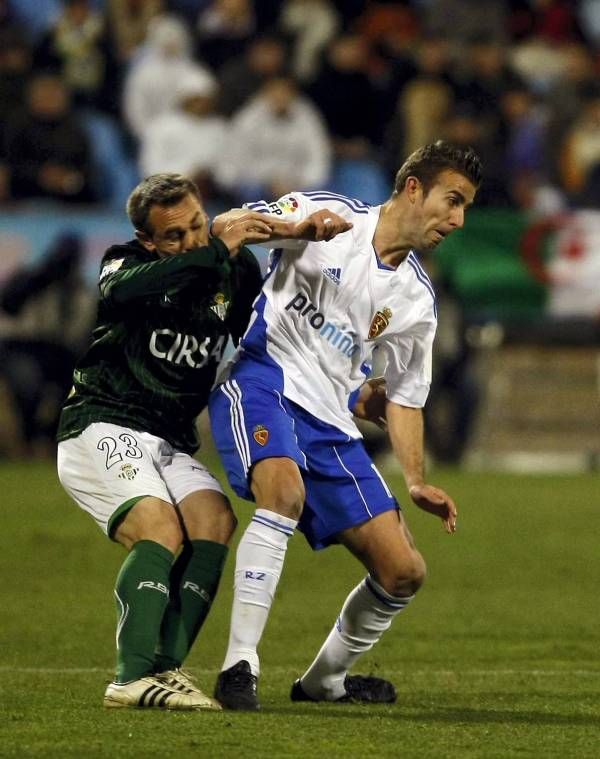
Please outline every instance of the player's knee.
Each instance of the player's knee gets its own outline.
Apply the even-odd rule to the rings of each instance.
[[[275,492],[268,507],[277,513],[290,518],[298,520],[301,516],[305,498],[305,492],[303,487],[296,484],[290,484],[290,486]]]
[[[237,521],[229,501],[223,494],[215,491],[198,491],[185,498],[179,505],[179,511],[189,540],[204,540],[224,544],[228,544],[236,529]]]
[[[409,554],[400,558],[392,564],[387,572],[382,576],[380,581],[385,590],[392,595],[399,597],[403,597],[414,595],[422,585],[426,576],[426,565],[422,556],[418,551],[414,550]]]
[[[135,506],[116,532],[115,537],[128,548],[142,540],[149,540],[158,543],[174,553],[176,553],[183,541],[183,533],[175,510],[172,505],[158,499],[144,499]]]
[[[252,491],[258,506],[265,508],[292,519],[300,519],[305,499],[305,488],[296,464],[283,459],[278,464],[261,467],[262,461],[257,465],[253,473],[252,482]]]
[[[223,542],[227,544],[233,536],[238,525],[238,521],[234,513],[230,508],[223,515],[221,523],[221,527],[223,538]]]
[[[146,539],[151,539],[159,543],[173,552],[176,553],[183,541],[183,532],[174,508],[167,504],[161,502],[161,508],[154,513],[147,523],[145,531],[148,536]]]
[[[402,568],[396,578],[396,582],[399,588],[404,591],[398,595],[403,595],[405,590],[409,590],[411,595],[417,592],[424,582],[426,575],[426,564],[421,554],[415,550],[412,553],[410,558]]]

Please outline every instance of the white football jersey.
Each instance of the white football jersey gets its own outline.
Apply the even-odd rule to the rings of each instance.
[[[234,356],[235,371],[254,376],[315,416],[355,438],[362,437],[349,410],[349,399],[371,373],[373,350],[383,351],[387,399],[405,406],[422,407],[426,401],[431,380],[431,351],[437,323],[434,289],[413,251],[395,270],[379,260],[372,243],[381,206],[369,206],[361,201],[325,191],[288,194],[275,203],[249,203],[246,207],[296,222],[321,209],[328,209],[354,224],[352,229],[327,242],[281,241],[271,253],[269,271],[244,338]]]

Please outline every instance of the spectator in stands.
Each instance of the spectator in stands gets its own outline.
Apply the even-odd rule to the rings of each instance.
[[[499,132],[491,132],[480,118],[477,109],[464,102],[456,105],[445,122],[442,134],[445,139],[462,148],[469,146],[473,147],[485,163],[485,179],[478,192],[478,207],[505,207],[511,204],[502,144],[499,141]]]
[[[164,10],[164,0],[109,0],[107,9],[110,32],[114,49],[117,59],[121,65],[127,63],[145,41],[150,21]]]
[[[456,98],[458,102],[467,104],[475,109],[487,128],[493,130],[498,128],[500,117],[499,99],[502,93],[509,87],[521,82],[520,78],[512,69],[507,57],[507,48],[492,37],[480,38],[471,39],[466,52],[457,59],[456,75]]]
[[[582,30],[585,37],[589,44],[595,46],[596,48],[600,47],[600,4],[595,0],[579,0],[578,7],[578,17],[579,25]]]
[[[508,178],[511,196],[514,206],[531,210],[536,204],[535,196],[538,188],[544,184],[544,162],[545,120],[532,94],[524,84],[516,83],[505,90],[500,97],[501,121],[501,137],[504,148],[505,173]]]
[[[380,117],[380,106],[378,92],[372,84],[367,71],[368,55],[366,44],[360,36],[347,34],[334,39],[328,47],[325,60],[313,83],[308,89],[309,94],[326,120],[330,134],[334,142],[336,157],[365,158],[371,156],[381,128]]]
[[[568,63],[568,47],[573,43],[581,42],[584,37],[578,22],[575,4],[570,0],[531,0],[526,8],[521,8],[521,37],[510,51],[511,60],[515,69],[534,92],[547,95],[554,85],[564,76]]]
[[[198,55],[206,61],[213,71],[218,71],[228,61],[243,54],[256,31],[256,22],[252,0],[215,0],[199,14],[197,24]]]
[[[90,146],[85,132],[71,105],[69,93],[61,78],[54,74],[41,73],[33,76],[27,88],[26,107],[25,112],[13,114],[6,127],[6,136],[4,144],[4,159],[10,175],[10,194],[14,199],[46,198],[74,202],[92,202],[95,198],[91,187],[90,174]]]
[[[560,161],[561,183],[568,194],[574,198],[581,192],[588,181],[589,174],[600,161],[600,86],[596,84],[590,86],[579,112],[570,128],[566,132],[563,143],[559,148],[560,154]]]
[[[31,72],[32,62],[31,48],[26,39],[20,32],[15,29],[0,30],[0,123],[3,123],[10,113],[23,107],[25,86]]]
[[[262,36],[255,39],[250,43],[243,56],[233,58],[222,67],[219,73],[219,110],[226,116],[230,116],[245,104],[250,97],[254,95],[267,80],[279,76],[286,74],[286,48],[283,42],[277,36]]]
[[[563,73],[549,91],[545,100],[547,111],[547,127],[545,144],[546,168],[549,176],[554,183],[560,183],[560,154],[555,148],[564,142],[565,135],[577,118],[588,93],[593,87],[597,77],[593,52],[580,43],[572,43],[561,48],[565,64]]]
[[[585,209],[595,209],[600,212],[600,160],[589,169],[586,175],[586,181],[580,194],[577,199],[578,205]],[[600,311],[598,315],[600,317]]]
[[[214,178],[219,157],[224,149],[227,121],[215,113],[216,88],[203,77],[189,73],[177,88],[177,103],[173,110],[159,116],[149,125],[142,138],[140,156],[140,174],[146,176],[165,172],[183,174],[192,178],[200,190],[204,201],[214,197],[216,193]]]
[[[337,11],[330,0],[285,0],[278,22],[279,29],[285,35],[291,46],[291,69],[297,81],[308,83],[313,80],[317,73],[321,55],[328,43],[332,41],[340,25],[340,19]]]
[[[16,453],[23,455],[47,455],[53,452],[58,415],[71,384],[73,367],[77,356],[88,339],[95,310],[95,294],[84,284],[81,272],[83,251],[81,238],[66,231],[54,240],[43,259],[36,265],[17,270],[3,286],[0,295],[0,376],[12,397],[18,437]]]
[[[445,283],[435,281],[439,320],[433,351],[433,361],[432,394],[424,412],[425,431],[428,448],[437,463],[459,465],[468,447],[479,408],[481,395],[474,369],[475,357],[473,348],[467,337],[467,325],[461,304],[445,287]]]
[[[5,150],[1,147],[6,145],[6,128],[14,113],[22,110],[24,106],[24,94],[32,63],[31,49],[24,36],[17,26],[0,24],[0,204],[10,198],[10,185],[9,172],[5,160]]]
[[[415,9],[410,7],[410,3],[384,2],[368,2],[364,11],[357,20],[355,26],[356,30],[364,40],[370,52],[369,72],[379,82],[384,83],[390,76],[394,76],[393,68],[398,60],[408,58],[411,50],[418,44],[420,32],[420,22]]]
[[[45,33],[60,11],[61,0],[0,0],[0,25],[16,23],[26,31],[30,41],[36,41]]]
[[[116,69],[107,31],[107,25],[103,14],[95,9],[89,0],[63,0],[63,10],[57,20],[48,30],[36,46],[34,55],[35,67],[39,69],[54,70],[61,75],[72,94],[75,103],[115,112],[119,102],[115,95]]]
[[[445,37],[455,53],[464,56],[464,48],[471,41],[477,39],[485,39],[492,40],[501,45],[505,45],[507,41],[508,17],[506,0],[436,0],[427,4],[423,12],[424,29],[426,34]]]
[[[400,165],[403,156],[411,153],[420,145],[435,141],[443,131],[453,106],[454,98],[454,84],[449,72],[450,62],[448,47],[446,40],[440,37],[428,37],[423,39],[417,49],[415,57],[416,73],[405,85],[399,95],[394,115],[388,124],[385,140],[386,153],[391,166]]]
[[[26,31],[26,27],[22,22],[15,14],[15,9],[11,7],[9,0],[0,0],[0,35],[2,39],[18,37],[19,38],[24,38]]]
[[[520,10],[521,26],[521,35],[527,37],[534,37],[544,41],[551,45],[555,45],[582,40],[582,34],[575,7],[580,3],[574,3],[570,0],[529,0],[526,7],[521,6]]]
[[[132,133],[137,139],[141,139],[145,130],[155,117],[172,109],[177,95],[177,88],[182,79],[190,74],[203,78],[208,86],[214,84],[214,76],[207,68],[194,61],[191,52],[191,39],[184,24],[175,16],[166,14],[153,18],[149,25],[147,40],[138,57],[132,62],[124,83],[123,104],[123,111],[127,125]]]
[[[220,181],[225,188],[240,198],[255,197],[278,197],[293,189],[307,190],[326,184],[330,169],[331,145],[323,119],[311,102],[299,94],[296,84],[289,78],[275,78],[264,84],[258,95],[239,111],[233,118],[219,170]]]

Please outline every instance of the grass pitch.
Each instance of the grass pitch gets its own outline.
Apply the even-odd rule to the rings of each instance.
[[[531,477],[439,470],[429,478],[454,495],[460,510],[457,535],[447,537],[438,521],[407,503],[401,477],[388,473],[430,571],[427,582],[408,611],[401,615],[376,649],[363,658],[357,671],[378,673],[394,681],[400,698],[392,706],[294,704],[289,701],[289,687],[310,661],[326,635],[349,589],[364,575],[359,565],[339,547],[313,554],[299,534],[291,541],[284,573],[261,648],[261,713],[180,713],[102,709],[103,688],[112,677],[114,634],[113,582],[123,555],[62,492],[51,463],[0,464],[2,515],[0,562],[0,757],[304,757],[433,757],[437,758],[600,757],[600,613],[598,609],[600,486],[597,476]],[[226,647],[233,564],[230,554],[220,594],[187,666],[210,692]],[[241,533],[250,513],[249,505],[237,502]]]

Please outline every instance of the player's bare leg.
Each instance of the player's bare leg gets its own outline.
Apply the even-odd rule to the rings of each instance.
[[[379,678],[367,678],[357,675],[348,675],[349,670],[363,653],[371,649],[390,626],[395,616],[407,606],[425,578],[425,564],[401,516],[390,510],[361,525],[342,532],[338,538],[365,566],[369,574],[348,596],[337,620],[324,644],[305,674],[293,685],[291,697],[295,700],[393,702],[396,696],[392,684]]]
[[[257,683],[259,672],[258,646],[266,623],[283,566],[288,541],[295,529],[302,510],[305,494],[299,468],[293,460],[282,457],[262,460],[256,464],[252,472],[252,489],[257,505],[255,513],[239,544],[236,559],[234,594],[228,650],[216,685],[215,696],[226,709],[255,710],[260,708],[257,695]]]

